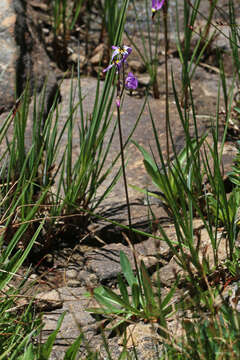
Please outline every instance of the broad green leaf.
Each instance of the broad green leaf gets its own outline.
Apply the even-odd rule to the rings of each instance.
[[[154,293],[153,293],[151,280],[147,272],[147,270],[142,260],[141,263],[141,267],[140,265],[142,284],[143,282],[143,288],[146,301],[146,306],[150,306],[151,304],[154,308],[155,307],[157,306],[155,301],[154,298]]]
[[[137,310],[139,309],[140,301],[140,292],[139,285],[135,283],[134,283],[131,289],[132,291],[132,299],[134,308]]]
[[[134,141],[132,141],[142,154],[144,158],[144,160],[152,170],[154,174],[155,173],[158,171],[158,168],[155,162],[152,158],[151,156],[144,148]]]
[[[35,360],[36,358],[34,354],[33,345],[34,344],[29,344],[27,348],[24,352],[24,353],[20,358],[19,356],[18,360]]]
[[[120,262],[123,273],[130,287],[135,283],[137,283],[137,281],[134,275],[129,261],[127,257],[124,253],[125,252],[120,251]]]
[[[240,108],[236,107],[234,107],[234,110],[240,114]]]
[[[154,184],[155,185],[161,189],[163,189],[162,182],[164,181],[165,177],[166,176],[162,175],[158,169],[155,170],[144,158],[144,165],[148,174],[151,178]]]
[[[127,288],[120,274],[118,276],[118,285],[123,299],[126,304],[130,304],[129,302],[129,298]]]
[[[108,292],[102,285],[94,290],[94,296],[97,301],[106,308],[111,310],[111,311],[115,313],[116,312],[118,313],[121,308],[121,298],[115,294],[113,295]]]
[[[122,309],[118,309],[114,307],[104,307],[100,308],[90,307],[85,310],[91,313],[105,315],[122,314]],[[96,299],[99,303],[101,302]]]
[[[114,304],[119,306],[123,306],[123,307],[127,305],[127,303],[118,295],[114,292],[108,288],[107,287],[103,287],[104,290],[101,292],[101,296],[108,300]],[[94,293],[95,295],[95,290]]]

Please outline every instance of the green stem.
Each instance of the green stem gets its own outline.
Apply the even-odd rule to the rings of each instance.
[[[134,235],[132,227],[131,213],[129,197],[128,190],[126,173],[125,169],[124,150],[122,131],[121,122],[120,106],[116,101],[117,105],[117,118],[119,135],[120,145],[121,160],[123,175],[123,177],[125,192],[126,201],[128,214],[129,236],[129,240],[132,246],[133,251],[133,255],[136,272],[141,294],[142,297],[144,295],[143,294],[140,277],[140,271],[138,266],[137,259],[134,247],[134,238],[133,240]],[[123,80],[122,91],[121,88],[121,84],[120,73],[118,73],[117,93],[117,102],[118,100],[121,102],[122,95],[123,95],[125,80],[125,72],[124,63],[123,65]]]
[[[163,15],[164,27],[165,57],[165,91],[166,95],[165,104],[165,114],[166,120],[165,124],[166,136],[166,144],[167,158],[168,166],[170,163],[170,158],[169,137],[170,126],[169,111],[169,97],[168,76],[168,53],[169,49],[168,34],[168,1],[166,0],[163,7]]]
[[[124,186],[125,190],[126,201],[128,213],[129,232],[129,237],[131,241],[132,235],[132,227],[131,214],[129,198],[128,191],[126,173],[125,168],[125,164],[123,146],[123,141],[121,124],[120,113],[120,108],[121,107],[117,106],[117,116],[119,135],[120,145],[121,159],[123,175]]]

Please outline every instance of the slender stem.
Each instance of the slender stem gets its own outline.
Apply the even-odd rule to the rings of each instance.
[[[167,160],[169,166],[170,164],[170,157],[169,136],[170,127],[169,112],[169,98],[168,77],[168,53],[169,49],[168,34],[168,1],[166,0],[163,7],[163,15],[164,27],[165,57],[165,91],[166,95],[165,104],[165,115],[166,119],[165,126],[166,136],[166,140]]]
[[[122,130],[121,126],[120,113],[120,108],[121,107],[117,106],[117,117],[119,134],[120,146],[121,157],[123,176],[124,184],[126,200],[127,207],[128,213],[129,232],[129,237],[131,241],[132,239],[132,226],[131,215],[129,198],[128,191],[126,175],[125,166],[124,156],[123,145]]]
[[[117,106],[117,118],[119,134],[120,145],[121,159],[123,175],[124,185],[125,191],[126,201],[128,212],[129,233],[129,237],[131,241],[132,238],[132,226],[131,215],[129,198],[128,191],[126,173],[125,169],[124,150],[122,133],[121,122],[120,107],[118,103]],[[124,64],[123,62],[122,69],[122,77],[123,82],[122,89],[121,88],[121,83],[120,72],[118,73],[117,90],[117,98],[120,103],[123,94],[125,81],[125,69]]]
[[[124,154],[124,150],[122,132],[121,122],[120,105],[119,107],[117,103],[117,118],[119,134],[120,145],[121,159],[123,175],[124,184],[126,200],[128,214],[129,234],[129,240],[133,250],[133,256],[136,272],[137,277],[140,289],[141,296],[143,296],[143,294],[140,277],[140,272],[137,261],[136,253],[134,248],[133,233],[132,226],[131,213],[129,197],[128,190],[126,174],[125,167]],[[122,98],[124,88],[125,80],[125,72],[124,63],[123,65],[123,79],[122,92],[121,89],[121,84],[120,75],[118,72],[117,94],[117,100],[121,101],[121,96]]]

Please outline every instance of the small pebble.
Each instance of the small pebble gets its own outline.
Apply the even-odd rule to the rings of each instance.
[[[90,273],[84,270],[81,270],[78,275],[78,279],[81,283],[85,285],[96,286],[98,284],[98,280],[97,276],[93,273]]]
[[[66,277],[67,281],[69,279],[76,279],[78,274],[78,271],[75,269],[68,269],[66,272]]]

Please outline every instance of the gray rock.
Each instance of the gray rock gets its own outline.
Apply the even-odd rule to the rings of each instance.
[[[78,270],[75,268],[70,268],[66,270],[65,275],[66,281],[66,285],[69,287],[74,287],[72,288],[79,287],[81,284],[77,277],[78,277]]]
[[[69,279],[76,279],[78,274],[78,271],[75,269],[68,269],[66,272],[66,277],[67,281]]]
[[[26,85],[27,81],[29,81],[31,91],[36,86],[37,90],[41,89],[47,76],[48,78],[48,84],[46,90],[46,108],[50,106],[56,91],[57,85],[55,75],[50,71],[49,64],[49,60],[39,41],[33,25],[28,4],[23,1],[17,0],[1,0],[0,9],[0,44],[1,48],[0,61],[0,108],[2,107],[7,111],[14,105],[16,96],[19,97]]]
[[[64,333],[68,332],[68,338],[74,339],[77,332],[79,335],[79,326],[84,327],[92,325],[95,323],[95,319],[91,316],[89,312],[85,311],[86,308],[92,306],[91,303],[92,300],[88,298],[83,294],[87,293],[85,288],[73,288],[75,289],[65,287],[57,289],[58,297],[63,303],[62,308],[50,314],[45,314],[43,319],[45,324],[43,331],[46,337],[55,327],[59,317],[65,310],[66,312],[59,336],[59,342],[61,338],[63,343],[66,339]]]
[[[87,252],[85,255],[87,268],[92,272],[94,272],[98,278],[100,282],[108,281],[116,278],[121,271],[120,260],[119,255],[122,250],[128,257],[133,267],[133,257],[131,251],[128,247],[121,244],[111,244],[105,246],[100,249],[97,249],[93,251]]]
[[[20,56],[20,47],[18,44],[15,36],[17,23],[20,15],[23,11],[20,1],[6,0],[2,0],[0,6],[0,44],[1,48],[0,59],[0,107],[4,107],[5,110],[9,109],[14,105],[15,98],[16,70]],[[22,28],[19,27],[18,31],[19,33],[20,38],[23,34]]]
[[[158,359],[161,351],[161,347],[159,339],[157,332],[158,327],[153,324],[145,324],[140,322],[138,323],[129,325],[126,330],[126,332],[119,340],[119,345],[123,345],[128,349],[132,349],[134,347],[139,359]],[[125,346],[124,344],[125,340],[126,341]]]
[[[128,62],[129,67],[130,65],[131,70],[138,72],[140,72],[140,73],[145,71],[146,69],[145,65],[140,61],[136,60],[131,60],[129,61]]]
[[[112,244],[106,245],[99,249],[92,251],[86,253],[85,255],[87,268],[92,272],[94,272],[98,278],[100,282],[104,282],[109,281],[117,277],[118,274],[121,273],[120,256],[120,251],[124,252],[128,258],[133,269],[135,269],[134,259],[132,251],[129,247],[119,243],[117,244]],[[164,243],[165,248],[163,247],[156,248],[156,245],[153,239],[150,238],[135,245],[135,250],[138,262],[143,261],[147,269],[157,266],[158,263],[161,268],[162,264],[161,257],[169,253],[169,247]]]
[[[93,55],[90,60],[90,63],[93,65],[99,65],[103,58],[104,54],[106,51],[106,46],[102,43],[101,45],[100,43],[94,51]]]
[[[176,280],[177,275],[182,275],[185,273],[184,272],[180,266],[178,265],[173,257],[169,263],[154,273],[151,278],[153,282],[157,286],[159,285],[159,281],[166,286],[171,286]]]
[[[139,85],[146,86],[148,86],[150,84],[151,80],[151,79],[150,75],[146,73],[147,74],[144,74],[140,76],[138,76],[138,81]]]
[[[97,278],[96,274],[87,272],[88,271],[83,270],[79,272],[78,277],[79,282],[80,280],[81,285],[84,285],[93,287],[97,286],[98,282],[98,278]]]
[[[34,303],[36,307],[37,305],[38,310],[43,311],[50,311],[52,310],[61,308],[63,304],[63,302],[61,299],[58,291],[54,289],[46,293],[40,293],[36,295],[35,301]]]

